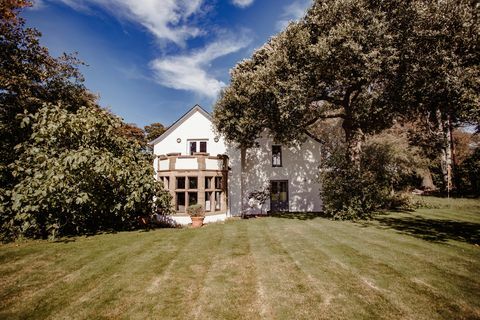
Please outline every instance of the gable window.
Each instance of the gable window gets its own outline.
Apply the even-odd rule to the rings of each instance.
[[[190,155],[194,155],[194,153],[199,152],[206,153],[207,151],[207,141],[205,140],[189,140],[188,143],[188,151]]]
[[[282,153],[281,146],[279,145],[273,145],[272,148],[272,167],[281,167],[282,165]]]
[[[190,155],[192,155],[197,152],[197,142],[195,141],[190,141],[189,144]]]
[[[207,142],[205,141],[200,141],[200,152],[205,153],[207,152]]]

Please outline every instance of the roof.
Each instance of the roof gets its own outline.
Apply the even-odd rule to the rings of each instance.
[[[211,114],[200,106],[201,105],[196,104],[188,111],[170,126],[167,129],[164,133],[155,139],[149,142],[148,143],[148,144],[153,145],[159,142],[165,138],[167,136],[175,129],[194,113],[199,112],[204,115],[204,116],[210,120],[212,120],[212,118]],[[312,134],[309,131],[305,130],[306,135],[314,140],[319,143],[322,143],[322,141]]]
[[[200,105],[196,104],[188,111],[170,126],[167,129],[164,133],[155,139],[149,142],[148,143],[148,144],[153,145],[161,141],[188,118],[193,114],[196,112],[200,112],[202,114],[207,118],[212,121],[212,117],[209,112],[202,108]]]

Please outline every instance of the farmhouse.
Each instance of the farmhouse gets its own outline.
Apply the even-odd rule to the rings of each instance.
[[[265,132],[258,141],[258,147],[243,150],[230,143],[226,143],[222,136],[217,136],[214,131],[210,114],[198,105],[196,105],[167,129],[161,136],[150,142],[153,146],[155,175],[172,194],[176,213],[172,217],[178,224],[187,224],[191,222],[190,218],[186,213],[187,206],[194,204],[202,204],[206,212],[205,222],[221,221],[230,216],[271,211],[290,211],[295,212],[320,211],[322,205],[319,194],[320,188],[317,177],[320,158],[320,142],[309,134],[304,142],[296,146],[285,146],[275,143]],[[267,195],[267,200],[263,206],[251,198],[251,193],[260,191]]]

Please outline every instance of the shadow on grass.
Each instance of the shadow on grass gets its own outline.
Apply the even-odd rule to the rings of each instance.
[[[425,218],[418,216],[399,217],[380,216],[375,219],[379,223],[380,227],[393,229],[409,235],[429,241],[436,242],[445,242],[449,240],[454,240],[474,244],[480,244],[480,224],[471,222],[450,220]]]
[[[317,218],[325,218],[327,217],[324,213],[320,212],[271,212],[273,213],[269,213],[269,216],[277,218],[291,219],[302,220],[311,220]]]

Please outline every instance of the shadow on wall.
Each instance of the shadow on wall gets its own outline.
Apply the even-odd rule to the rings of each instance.
[[[430,219],[415,215],[416,216],[398,217],[394,217],[382,216],[375,219],[379,224],[380,228],[397,230],[402,233],[433,242],[445,242],[449,240],[453,240],[467,243],[480,245],[480,224],[471,222],[439,219]]]
[[[321,210],[320,189],[320,185],[318,181],[320,154],[320,146],[317,142],[308,137],[304,144],[290,147],[282,146],[282,167],[272,167],[272,140],[264,134],[263,138],[259,139],[259,147],[247,149],[245,160],[245,169],[242,177],[240,172],[241,164],[241,159],[240,150],[233,148],[229,148],[230,158],[230,164],[232,171],[229,188],[234,191],[230,194],[236,198],[230,200],[238,202],[236,207],[240,207],[242,212],[249,209],[247,195],[256,190],[261,190],[270,185],[270,180],[288,180],[288,188],[289,210],[306,212],[317,211]],[[270,200],[268,199],[264,206],[265,211],[270,209]],[[239,194],[241,182],[243,178],[243,194]]]

